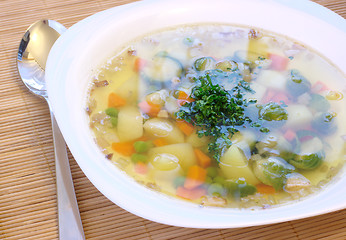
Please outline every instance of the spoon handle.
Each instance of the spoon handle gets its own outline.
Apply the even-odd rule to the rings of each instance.
[[[85,238],[79,211],[75,194],[73,183],[65,142],[56,122],[53,112],[51,110],[51,118],[53,135],[55,156],[56,174],[57,201],[58,205],[59,234],[59,240],[84,240]]]

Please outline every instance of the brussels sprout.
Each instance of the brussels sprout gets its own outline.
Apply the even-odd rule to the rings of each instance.
[[[257,191],[256,187],[252,185],[247,183],[244,179],[240,179],[236,180],[230,180],[225,183],[225,185],[227,189],[228,192],[232,197],[237,198],[245,197],[249,195],[255,194]]]
[[[194,62],[194,66],[197,71],[202,71],[207,70],[214,69],[215,64],[215,60],[213,58],[209,57],[203,57],[198,59]]]
[[[278,190],[282,189],[286,181],[287,175],[287,174],[291,173],[295,170],[294,166],[291,165],[281,158],[277,157],[270,157],[267,159],[263,159],[255,161],[253,167],[255,176],[261,181],[265,184],[268,185],[272,186],[277,190]]]
[[[312,94],[311,97],[311,99],[309,103],[309,107],[319,112],[323,112],[327,111],[330,107],[330,105],[327,99],[321,95],[317,94]]]
[[[300,74],[298,70],[292,70],[290,74],[290,76],[288,80],[287,79],[286,87],[292,96],[297,97],[310,90],[311,86],[311,84],[306,78],[301,75]]]
[[[260,108],[259,113],[259,117],[267,121],[278,121],[287,120],[287,112],[283,107],[276,103],[272,102],[271,102],[269,103],[268,103],[259,107]]]
[[[319,166],[320,166],[324,159],[324,153],[325,152],[321,151],[317,153],[306,154],[302,155],[294,155],[296,156],[292,159],[288,160],[288,162],[297,168],[302,169],[309,170],[317,168]]]
[[[231,60],[223,60],[219,62],[216,65],[216,69],[220,69],[220,70],[228,72],[230,71],[234,71],[238,69],[238,67],[237,63]]]
[[[325,157],[325,155],[323,149],[323,145],[321,141],[318,137],[314,137],[314,138],[301,144],[299,153],[287,152],[283,152],[279,155],[283,158],[290,164],[299,169],[309,170],[314,169],[320,166],[323,161]]]
[[[334,118],[336,117],[336,114],[335,113],[325,112],[317,115],[314,119],[311,124],[311,126],[319,132],[325,135],[330,135],[336,132],[337,129]]]

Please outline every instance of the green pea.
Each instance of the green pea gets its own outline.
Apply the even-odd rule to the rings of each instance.
[[[209,167],[205,170],[207,170],[207,176],[212,177],[210,178],[215,178],[217,176],[218,172],[216,167]]]
[[[111,116],[110,121],[113,127],[116,127],[118,122],[118,118],[116,117],[112,117]]]
[[[110,107],[111,108],[107,108],[105,111],[106,114],[111,117],[117,117],[118,115],[118,110],[116,108]]]
[[[215,196],[222,196],[224,193],[224,186],[223,188],[222,184],[218,183],[215,183],[211,184],[208,188],[207,193],[208,191],[208,195]]]
[[[205,180],[205,183],[208,184],[212,184],[213,183],[213,179],[209,176],[207,176]]]
[[[141,154],[137,153],[133,153],[135,154],[132,154],[131,159],[134,163],[141,162],[143,162],[144,163],[148,161],[148,156]]]
[[[224,177],[220,176],[216,176],[213,180],[214,183],[224,184],[225,182],[226,181]]]
[[[134,147],[136,152],[139,153],[147,152],[149,149],[153,147],[153,144],[149,141],[138,141],[134,143]]]

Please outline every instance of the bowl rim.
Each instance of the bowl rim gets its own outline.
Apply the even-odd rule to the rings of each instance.
[[[204,4],[211,7],[210,1],[204,0],[190,0],[187,4],[182,0],[146,0],[115,7],[95,14],[75,24],[62,35],[54,45],[47,60],[46,74],[48,94],[57,121],[65,140],[82,171],[100,192],[117,205],[130,212],[147,219],[157,222],[175,226],[197,228],[234,228],[276,223],[314,216],[346,208],[346,203],[327,195],[332,192],[337,192],[336,183],[318,196],[328,199],[328,204],[322,204],[325,208],[317,207],[313,204],[314,196],[303,201],[265,210],[252,211],[248,209],[224,209],[209,207],[202,208],[198,205],[171,198],[167,196],[152,191],[136,183],[109,162],[100,164],[93,161],[90,156],[101,158],[103,154],[94,152],[95,147],[83,153],[78,141],[84,142],[84,138],[90,138],[91,135],[80,130],[76,121],[73,117],[76,116],[69,107],[71,98],[71,87],[67,82],[75,73],[71,67],[76,65],[78,61],[88,53],[77,53],[76,45],[84,46],[90,43],[81,42],[80,34],[92,43],[93,36],[91,32],[103,24],[107,26],[109,20],[124,19],[126,15],[146,9],[150,14],[160,14],[153,12],[159,9],[167,10],[167,6],[176,7],[177,10],[181,10],[181,6],[190,6],[194,3]],[[236,0],[214,0],[212,5],[219,7],[223,4],[237,4],[245,7],[261,4],[265,6],[273,6],[301,14],[308,19],[319,20],[340,32],[346,40],[346,20],[328,9],[308,0],[245,0],[241,2]],[[346,199],[346,192],[342,192],[338,195],[341,199]],[[293,216],[292,205],[303,212],[295,211]],[[342,72],[346,73],[346,65],[341,65]],[[307,212],[306,208],[308,204],[312,205]],[[114,191],[114,183],[117,183],[115,195]],[[78,114],[79,120],[83,118]],[[76,82],[74,87],[79,87]],[[85,143],[90,144],[90,140]]]

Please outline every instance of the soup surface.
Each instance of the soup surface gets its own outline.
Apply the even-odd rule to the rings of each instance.
[[[259,30],[233,26],[205,24],[193,26],[184,26],[160,31],[135,40],[124,47],[98,71],[91,83],[87,108],[91,126],[96,142],[109,160],[141,184],[160,192],[206,206],[241,208],[265,208],[298,200],[321,190],[336,174],[345,163],[346,113],[345,100],[346,78],[318,54],[289,39]]]

